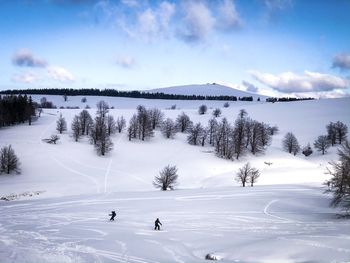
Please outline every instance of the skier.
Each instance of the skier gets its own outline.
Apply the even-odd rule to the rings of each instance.
[[[116,212],[115,211],[111,211],[111,214],[108,215],[111,216],[110,221],[114,221],[115,215],[116,217]]]
[[[162,224],[159,219],[158,217],[155,222],[155,226],[154,230],[160,230],[160,225],[162,225]]]

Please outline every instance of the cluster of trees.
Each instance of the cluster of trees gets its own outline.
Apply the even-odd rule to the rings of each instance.
[[[332,194],[333,196],[331,203],[331,206],[335,207],[340,206],[344,208],[346,212],[350,212],[350,143],[346,140],[338,150],[339,161],[335,162],[330,162],[331,167],[327,169],[328,174],[332,176],[330,180],[326,182],[329,188],[326,192]]]
[[[248,161],[241,169],[240,167],[238,171],[236,174],[236,178],[235,178],[237,182],[241,183],[241,184],[244,188],[248,182],[249,183],[252,188],[254,185],[254,183],[256,183],[260,175],[260,171],[257,169],[251,166],[249,162]]]
[[[301,98],[285,97],[280,98],[272,97],[268,97],[270,98],[266,98],[266,102],[270,102],[274,103],[275,102],[286,102],[297,101],[310,100],[314,100],[314,98],[310,97],[305,98]]]
[[[20,171],[19,167],[20,163],[18,158],[15,153],[15,152],[10,144],[9,146],[4,146],[4,147],[0,149],[0,174],[3,173],[9,174],[13,171],[17,173],[21,172]]]
[[[54,108],[58,108],[50,101],[48,101],[46,97],[42,97],[40,100],[40,104],[36,106],[38,106],[40,108],[47,108],[49,109]]]
[[[177,172],[178,170],[176,166],[172,166],[168,165],[160,171],[159,175],[155,176],[155,178],[153,182],[154,187],[161,189],[163,191],[169,190],[173,190],[175,185],[177,184],[178,175]]]
[[[32,122],[32,118],[36,115],[35,110],[34,104],[31,97],[24,96],[20,95],[16,96],[12,95],[8,96],[0,96],[0,128],[2,127],[9,126],[21,123],[28,122],[30,126]]]
[[[155,129],[161,127],[163,123],[163,114],[160,110],[156,108],[152,109],[146,109],[146,107],[139,105],[137,108],[137,112],[133,115],[129,122],[129,125],[127,129],[128,137],[130,141],[133,139],[137,139],[144,140],[153,137]]]
[[[182,100],[218,100],[233,101],[237,101],[237,96],[213,96],[191,95],[165,94],[163,93],[153,93],[137,91],[118,91],[114,89],[106,89],[102,90],[96,89],[63,89],[53,88],[51,89],[37,89],[15,90],[10,90],[0,91],[0,94],[25,94],[48,95],[73,96],[99,96],[122,97],[136,98],[155,99]],[[244,99],[244,97],[240,99]]]
[[[189,144],[196,145],[203,145],[208,144],[214,147],[217,156],[227,159],[237,159],[249,151],[253,154],[261,153],[264,152],[271,141],[271,136],[279,130],[276,126],[272,127],[270,125],[250,119],[247,113],[243,108],[232,126],[225,117],[219,123],[215,118],[209,119],[207,127],[203,127],[201,123],[193,124],[189,120],[186,130],[188,134],[187,140]]]
[[[126,126],[126,122],[123,116],[119,117],[115,120],[113,116],[108,114],[109,110],[109,107],[107,103],[103,101],[97,102],[97,114],[94,119],[91,117],[90,113],[86,110],[81,111],[79,115],[75,115],[72,121],[71,126],[72,133],[73,137],[76,142],[83,136],[88,136],[90,141],[94,146],[98,154],[103,156],[112,150],[113,146],[110,136],[117,132],[121,133]],[[67,129],[67,124],[65,119],[61,115],[57,121],[56,129],[60,134]]]
[[[314,141],[313,145],[316,150],[324,155],[330,147],[337,144],[341,145],[347,139],[348,127],[343,123],[339,121],[335,122],[331,122],[326,126],[327,134],[318,136],[316,140]],[[297,139],[293,133],[289,132],[285,136],[283,140],[283,149],[286,151],[295,155],[301,151],[301,147]],[[312,148],[309,143],[302,149],[302,153],[306,156],[310,156],[313,152]]]

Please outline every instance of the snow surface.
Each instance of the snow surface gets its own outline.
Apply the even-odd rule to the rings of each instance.
[[[236,89],[226,86],[218,84],[213,83],[211,84],[201,84],[191,85],[177,86],[147,90],[153,93],[159,92],[167,94],[190,95],[214,96],[223,95],[230,96],[243,97],[252,96],[256,100],[259,96],[262,100],[266,98],[266,96],[252,93]]]
[[[176,101],[97,97],[87,97],[87,103],[80,103],[82,96],[70,97],[66,103],[61,96],[45,96],[57,106],[79,106],[81,109],[45,109],[42,115],[32,126],[22,125],[0,129],[0,147],[11,143],[21,162],[22,173],[18,175],[0,175],[0,196],[15,194],[24,196],[20,200],[8,202],[0,201],[0,262],[202,262],[207,253],[212,253],[226,262],[348,262],[350,258],[350,222],[336,217],[337,210],[328,207],[329,197],[323,194],[323,182],[329,177],[324,173],[329,160],[337,160],[335,146],[324,156],[316,152],[307,158],[302,155],[294,156],[281,151],[281,141],[286,132],[293,131],[302,145],[313,142],[318,136],[326,133],[325,127],[328,122],[340,120],[350,127],[350,98],[281,103],[231,102],[229,108],[222,108],[223,102],[211,101]],[[178,114],[186,112],[194,122],[208,123],[213,108],[221,107],[225,117],[232,123],[241,108],[246,109],[250,117],[280,127],[280,132],[273,137],[272,144],[264,155],[254,156],[248,154],[238,161],[230,161],[216,158],[212,148],[187,145],[185,134],[177,134],[173,140],[166,140],[157,131],[154,138],[145,142],[137,141],[129,142],[125,133],[113,135],[114,150],[107,157],[98,157],[86,137],[75,143],[69,130],[64,133],[57,145],[47,144],[41,140],[55,133],[56,121],[60,113],[66,118],[69,128],[71,120],[87,104],[93,107],[101,98],[116,108],[109,111],[115,118],[122,115],[128,120],[135,111],[137,105],[142,104],[148,107],[158,107],[169,117],[175,119]],[[180,180],[176,191],[161,192],[153,188],[152,179],[167,164],[177,165]],[[254,188],[240,188],[234,180],[235,172],[247,161],[261,170],[261,177]],[[163,231],[157,232],[152,231],[152,225],[157,216],[164,224]],[[210,110],[204,116],[197,113],[198,105],[206,103]],[[112,210],[117,210],[117,222],[108,222],[108,213]],[[39,191],[40,195],[30,197],[22,193]],[[175,111],[168,108],[173,104],[179,105]],[[43,96],[32,96],[37,101]],[[93,116],[97,109],[90,109]]]

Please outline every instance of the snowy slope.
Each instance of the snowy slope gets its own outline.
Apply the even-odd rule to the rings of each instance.
[[[324,189],[322,183],[329,177],[324,173],[329,161],[337,158],[335,146],[324,156],[316,152],[307,158],[302,155],[294,156],[281,150],[281,141],[286,132],[294,132],[302,146],[312,142],[320,135],[326,133],[325,126],[331,121],[342,121],[350,128],[350,98],[281,103],[231,102],[229,108],[222,108],[223,102],[205,101],[209,109],[206,115],[198,115],[197,108],[204,101],[175,101],[179,107],[175,110],[168,109],[174,101],[131,99],[103,97],[87,97],[87,103],[81,103],[81,96],[69,97],[66,103],[61,96],[45,96],[59,106],[78,106],[82,109],[55,109],[45,110],[40,118],[30,126],[26,124],[0,129],[0,147],[11,144],[20,158],[22,171],[20,175],[0,175],[0,196],[39,191],[43,191],[38,197],[25,196],[10,202],[0,201],[0,262],[206,262],[202,259],[208,253],[213,253],[226,262],[349,262],[350,222],[335,217],[338,210],[329,207],[329,197],[323,194]],[[69,129],[71,120],[88,104],[92,107],[102,98],[115,108],[109,111],[115,118],[122,115],[128,120],[139,104],[160,108],[166,116],[174,119],[184,110],[193,121],[207,124],[213,108],[220,107],[224,115],[232,124],[240,109],[245,108],[251,118],[278,126],[280,130],[265,154],[257,156],[247,155],[238,161],[228,161],[216,157],[211,147],[193,146],[186,144],[186,134],[177,134],[173,140],[164,139],[157,130],[154,138],[148,141],[128,141],[125,132],[112,137],[114,149],[107,157],[97,157],[87,138],[75,143],[69,130],[62,135],[58,145],[45,144],[42,139],[57,133],[55,129],[57,117],[61,114],[66,118]],[[175,191],[161,192],[153,188],[152,179],[167,164],[177,165],[179,173],[179,183]],[[235,172],[247,161],[261,170],[261,176],[255,187],[241,188],[234,180]],[[157,232],[152,231],[152,225],[157,216],[163,222],[163,231]],[[109,223],[106,216],[111,210],[117,210],[117,222]],[[95,116],[96,109],[91,107],[90,113]],[[33,96],[37,101],[43,96]],[[270,167],[264,162],[271,162]]]
[[[207,190],[180,190],[169,192],[142,192],[116,193],[3,203],[0,206],[0,262],[9,262],[119,262],[142,263],[171,262],[209,262],[203,259],[207,253],[212,253],[223,262],[350,262],[350,221],[336,218],[336,211],[328,206],[329,198],[322,194],[322,189],[303,186],[291,185],[289,186],[260,186],[252,188],[230,187]],[[157,232],[153,230],[153,222],[158,216],[163,224],[161,231]],[[108,212],[112,210],[117,210],[116,222],[108,222]]]
[[[212,96],[218,96],[223,95],[241,97],[249,96],[253,96],[255,101],[259,96],[261,99],[266,98],[266,96],[251,93],[243,91],[226,86],[218,84],[212,83],[214,84],[203,84],[193,85],[175,86],[149,90],[147,91],[154,93],[159,92],[167,94],[193,95]]]

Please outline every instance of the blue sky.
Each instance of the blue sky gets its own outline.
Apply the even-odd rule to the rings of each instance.
[[[327,1],[323,0],[211,0],[166,1],[106,0],[34,0],[12,1],[0,0],[0,89],[65,87],[70,88],[115,88],[120,90],[145,89],[187,84],[220,83],[236,88],[269,95],[331,97],[350,96],[350,0]]]

